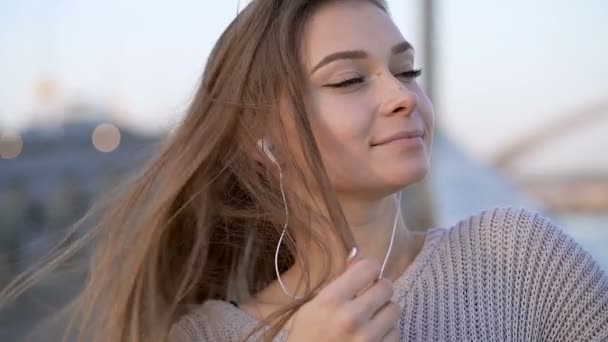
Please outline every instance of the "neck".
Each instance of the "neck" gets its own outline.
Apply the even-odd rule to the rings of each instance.
[[[421,236],[407,229],[401,216],[395,223],[395,215],[401,215],[398,211],[396,197],[391,195],[375,201],[368,201],[348,199],[343,197],[339,199],[361,255],[376,260],[381,266],[387,255],[394,226],[395,232],[392,247],[384,268],[383,277],[393,281],[398,278],[411,263],[421,246]],[[298,249],[305,250],[308,264],[309,282],[308,286],[312,287],[320,283],[326,259],[322,250],[313,243],[303,243],[296,237]],[[346,256],[341,244],[334,238],[329,237],[323,241],[331,254],[329,262],[330,274],[329,282],[344,271]],[[299,290],[295,291],[300,279],[305,279],[304,274],[303,264],[297,262],[288,271],[281,274],[281,280],[289,293],[298,296],[303,294],[307,285],[303,283]],[[268,289],[259,294],[262,301],[281,302],[288,302],[291,298],[285,294],[279,283],[275,281]],[[313,224],[313,228],[323,236],[322,232],[329,230],[319,224]],[[288,233],[293,235],[293,231],[288,229]]]
[[[344,209],[346,217],[356,242],[357,246],[364,257],[368,257],[383,263],[388,253],[389,255],[387,261],[386,267],[390,267],[389,262],[397,260],[389,254],[390,241],[394,231],[395,237],[404,238],[407,230],[401,218],[396,196],[388,196],[377,201],[371,202],[348,200],[341,200],[341,204]],[[398,241],[393,241],[393,246]]]

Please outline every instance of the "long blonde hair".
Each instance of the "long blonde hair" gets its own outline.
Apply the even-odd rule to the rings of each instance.
[[[320,236],[308,226],[312,214],[320,212],[290,186],[296,182],[310,193],[320,193],[328,217],[323,218],[333,230],[322,234],[334,234],[343,245],[345,253],[355,242],[329,181],[307,118],[306,79],[300,54],[304,27],[312,14],[330,0],[253,0],[227,27],[212,50],[196,93],[184,119],[157,149],[157,153],[140,171],[124,181],[111,193],[100,199],[87,215],[73,226],[78,227],[84,220],[99,213],[95,227],[67,247],[59,246],[41,264],[17,277],[0,294],[0,304],[14,299],[94,241],[95,248],[90,260],[88,277],[84,288],[68,306],[71,319],[65,336],[74,333],[78,340],[99,341],[165,341],[171,327],[190,305],[202,303],[208,299],[243,300],[275,281],[274,252],[281,233],[285,215],[277,171],[273,165],[255,158],[257,138],[268,136],[274,142],[287,142],[284,121],[290,119],[298,133],[296,145],[301,149],[297,154],[287,150],[287,143],[275,143],[274,155],[288,168],[293,182],[284,185],[289,207],[289,230],[297,230],[319,246],[329,261],[332,252],[323,244],[328,236]],[[310,300],[324,281],[308,291],[304,298],[293,302],[262,321],[251,334],[269,326],[264,340],[271,340],[301,305]],[[285,271],[297,260],[306,261],[292,239],[286,238],[281,247],[278,270]],[[279,101],[282,97],[289,102],[291,110],[287,113],[279,112]],[[385,1],[368,0],[388,13]],[[323,277],[330,275],[327,267]]]

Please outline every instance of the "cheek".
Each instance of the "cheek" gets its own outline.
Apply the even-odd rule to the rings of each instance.
[[[341,95],[333,95],[326,98],[319,97],[315,104],[315,108],[311,123],[314,135],[320,150],[325,165],[331,178],[335,180],[345,177],[353,168],[365,163],[368,153],[368,145],[370,130],[373,120],[373,111],[365,107],[364,103],[355,96]]]
[[[353,95],[328,95],[326,96],[320,96],[316,99],[313,118],[311,122],[315,136],[319,144],[324,146],[328,151],[358,149],[367,144],[370,130],[373,119],[373,112],[367,108],[361,99]]]
[[[425,123],[427,123],[431,126],[433,125],[434,117],[434,109],[432,104],[430,100],[427,95],[423,92],[419,95],[420,102],[419,100],[419,109],[424,115]]]
[[[421,115],[425,128],[427,135],[426,139],[428,144],[431,145],[434,131],[434,109],[432,104],[426,94],[422,93],[419,96],[419,112]]]

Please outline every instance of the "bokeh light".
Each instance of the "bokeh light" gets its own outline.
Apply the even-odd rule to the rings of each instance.
[[[92,134],[92,141],[93,145],[98,151],[103,152],[111,152],[115,150],[120,144],[121,139],[121,135],[119,129],[115,126],[111,124],[105,123],[97,126],[94,130]]]
[[[23,140],[18,132],[9,132],[0,133],[0,157],[4,159],[12,159],[18,157],[22,153],[23,147]]]

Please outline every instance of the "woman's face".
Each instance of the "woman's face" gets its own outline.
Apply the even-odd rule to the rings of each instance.
[[[372,4],[365,1],[334,1],[318,10],[306,27],[302,54],[309,80],[311,126],[336,193],[363,196],[385,196],[424,178],[429,168],[433,133],[433,111],[431,103],[415,79],[414,51],[387,14]],[[422,138],[402,139],[381,143],[394,135],[414,131],[422,133]]]

